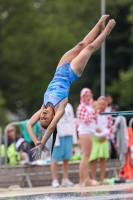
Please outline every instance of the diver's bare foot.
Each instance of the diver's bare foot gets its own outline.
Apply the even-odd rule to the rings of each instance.
[[[108,36],[116,24],[115,20],[113,19],[112,19],[110,20],[109,21],[106,27],[104,28],[108,30]]]
[[[100,27],[101,32],[103,29],[104,31],[105,26],[105,22],[106,20],[109,16],[110,15],[103,15],[98,22],[98,23]]]
[[[89,186],[97,186],[98,184],[99,183],[95,180],[92,180],[88,178],[89,179],[85,179],[87,180],[82,184],[82,187]]]

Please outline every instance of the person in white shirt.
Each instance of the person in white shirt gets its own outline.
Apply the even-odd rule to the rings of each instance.
[[[113,103],[113,96],[110,94],[106,94],[106,100],[107,98],[108,105],[106,109],[106,112],[115,112],[120,110],[120,109],[119,105]]]
[[[63,166],[62,164],[63,170],[63,177],[61,185],[64,186],[73,186],[74,184],[69,180],[68,175],[69,160],[72,156],[72,153],[73,143],[76,144],[77,142],[77,138],[76,129],[74,121],[74,113],[72,105],[69,103],[68,103],[65,109],[65,113],[60,120],[57,125],[57,135],[55,144],[52,155],[51,169],[52,175],[52,187],[58,187],[60,186],[59,182],[57,178],[57,164],[59,161],[63,161]]]
[[[88,162],[90,155],[92,147],[92,135],[93,135],[95,131],[96,121],[96,116],[95,111],[92,107],[92,104],[94,100],[93,97],[92,91],[88,88],[84,88],[81,90],[80,97],[80,103],[77,109],[78,128],[78,132],[79,140],[81,146],[82,152],[82,157],[79,168],[79,182],[80,186],[95,186],[97,185],[97,181],[95,180],[91,180],[91,179],[88,172]]]
[[[112,117],[107,115],[108,116],[101,115],[102,112],[105,112],[107,105],[107,101],[106,97],[102,96],[98,98],[97,103],[97,110],[96,123],[96,127],[95,132],[93,136],[93,143],[89,160],[91,167],[91,174],[93,179],[96,180],[96,170],[98,159],[100,162],[100,177],[101,181],[100,184],[107,184],[109,183],[104,180],[105,179],[106,161],[109,157],[109,150],[108,139],[110,139],[114,137],[113,134],[113,124]]]

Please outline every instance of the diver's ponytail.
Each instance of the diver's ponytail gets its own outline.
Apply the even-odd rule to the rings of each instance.
[[[52,154],[54,146],[56,139],[57,131],[57,127],[55,127],[55,129],[53,133],[53,138],[51,151],[51,157],[52,155]]]

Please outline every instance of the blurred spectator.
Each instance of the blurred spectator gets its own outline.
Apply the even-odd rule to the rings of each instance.
[[[5,154],[5,149],[4,140],[5,139],[1,138],[0,151],[0,164],[4,165],[2,164],[4,164]]]
[[[117,127],[114,128],[118,130],[116,130],[118,135],[116,136],[120,137],[119,140],[118,149],[118,153],[120,150],[119,158],[121,162],[121,168],[119,172],[118,176],[122,181],[122,179],[127,180],[133,180],[133,131],[131,127],[127,127],[126,120],[123,116],[119,116],[119,118],[116,125],[117,126],[120,125],[121,127],[119,131],[117,128]],[[123,123],[125,120],[125,128],[123,127]],[[121,136],[122,133],[122,138]],[[120,118],[121,117],[123,118]],[[120,141],[121,140],[123,141]]]
[[[7,153],[8,163],[9,165],[26,164],[29,162],[29,158],[27,150],[28,150],[28,146],[24,139],[22,138],[18,138],[18,136],[16,132],[15,126],[10,126],[7,131],[8,140],[7,143]]]
[[[113,98],[111,94],[106,94],[106,98],[107,98],[108,105],[106,109],[106,112],[115,112],[120,110],[119,105],[113,103]],[[110,158],[112,159],[116,159],[117,157],[117,153],[115,145],[116,141],[116,138],[114,138],[114,142],[112,141],[110,141]]]
[[[122,165],[123,166],[126,162],[126,155],[128,148],[128,140],[127,125],[126,118],[123,116],[120,116],[116,117],[114,124],[113,132],[116,136],[116,143],[117,151],[119,155],[119,159]],[[129,139],[131,139],[130,137]]]
[[[68,169],[69,165],[68,161],[72,156],[73,143],[77,143],[76,126],[75,128],[74,117],[74,112],[71,104],[69,103],[68,103],[65,109],[65,113],[58,123],[57,126],[57,135],[55,144],[52,155],[51,169],[52,175],[52,179],[53,179],[52,183],[52,187],[58,187],[60,186],[59,182],[57,178],[57,164],[59,161],[63,161],[63,177],[61,185],[64,187],[67,186],[73,186],[74,184],[69,180],[68,175]]]
[[[106,107],[106,112],[115,112],[120,110],[119,105],[113,103],[113,98],[111,94],[107,94],[106,97],[108,104],[107,109]]]
[[[109,158],[109,148],[108,139],[111,138],[113,129],[113,124],[112,117],[110,116],[104,116],[100,115],[101,112],[105,112],[105,110],[107,106],[107,102],[106,97],[101,96],[101,97],[98,98],[98,107],[96,125],[95,133],[93,137],[93,144],[91,154],[89,160],[89,161],[91,164],[92,177],[95,181],[96,179],[96,169],[97,161],[100,160],[100,174],[101,184],[106,184],[104,180],[105,178],[106,160],[107,159]]]
[[[93,101],[93,96],[92,91],[88,88],[84,88],[81,90],[80,97],[80,103],[77,109],[78,127],[79,142],[82,150],[82,159],[80,163],[79,172],[80,182],[80,186],[87,186],[91,185],[92,186],[97,185],[97,183],[95,180],[91,180],[88,171],[88,161],[92,147],[92,135],[94,132],[96,120],[95,116],[96,118],[95,112],[91,105],[92,105]]]

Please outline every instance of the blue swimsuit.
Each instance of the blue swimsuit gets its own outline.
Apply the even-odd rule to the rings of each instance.
[[[54,77],[48,86],[48,87],[44,95],[44,106],[46,107],[48,103],[51,103],[54,107],[61,101],[67,97],[68,97],[71,84],[73,82],[79,78],[74,72],[71,67],[70,62],[68,62],[64,64],[57,68],[55,73]]]

